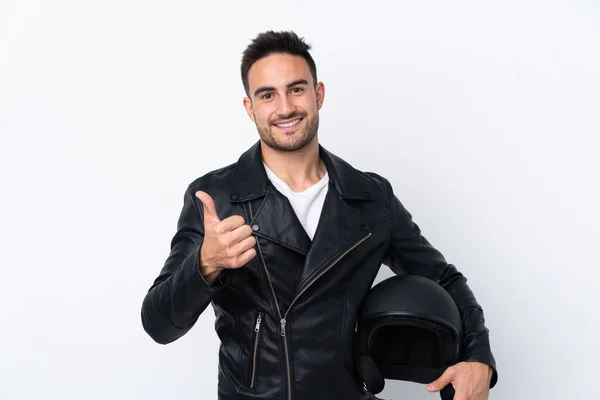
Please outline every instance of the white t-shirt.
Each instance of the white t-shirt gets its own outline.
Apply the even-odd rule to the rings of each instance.
[[[301,192],[295,192],[281,179],[272,172],[263,161],[263,163],[267,174],[272,183],[281,193],[287,197],[298,218],[311,240],[313,239],[320,217],[326,194],[328,189],[329,177],[327,171],[321,180],[312,186]]]

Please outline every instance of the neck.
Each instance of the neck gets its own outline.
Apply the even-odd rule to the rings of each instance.
[[[261,141],[261,149],[263,161],[271,171],[286,183],[293,191],[301,192],[320,181],[326,173],[326,168],[319,156],[319,149],[317,136],[316,135],[310,143],[300,150],[288,152],[280,152],[269,147]]]

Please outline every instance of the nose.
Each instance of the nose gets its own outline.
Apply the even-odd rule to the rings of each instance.
[[[279,97],[280,98],[278,110],[278,113],[280,117],[285,117],[290,115],[295,110],[295,106],[294,105],[288,96],[284,95]]]

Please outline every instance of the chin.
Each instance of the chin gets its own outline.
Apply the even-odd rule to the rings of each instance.
[[[277,140],[276,138],[270,137],[269,140],[263,140],[267,146],[275,150],[285,152],[290,152],[299,150],[307,146],[311,141],[306,141],[302,139],[294,141],[295,142],[290,143],[290,141],[285,139],[281,140]]]

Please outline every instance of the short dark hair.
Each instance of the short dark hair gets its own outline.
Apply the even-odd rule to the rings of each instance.
[[[269,55],[277,53],[285,53],[302,57],[307,61],[315,86],[317,83],[317,74],[315,62],[309,52],[311,45],[306,43],[303,38],[298,37],[296,33],[292,31],[281,31],[277,32],[270,30],[261,33],[257,35],[243,52],[241,67],[241,77],[246,95],[250,97],[249,92],[248,73],[251,66],[257,61]]]

